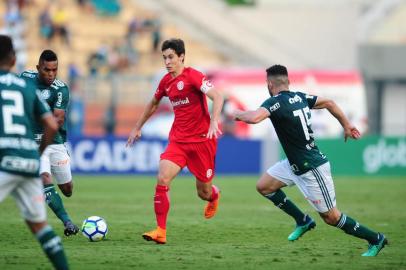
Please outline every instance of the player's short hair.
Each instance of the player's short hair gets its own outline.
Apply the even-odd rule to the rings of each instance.
[[[288,76],[288,72],[286,67],[282,65],[274,65],[266,69],[267,75],[267,77],[280,76]]]
[[[47,49],[42,52],[39,58],[39,63],[46,62],[58,61],[58,59],[56,53],[54,51]]]
[[[12,60],[13,62],[13,57],[15,57],[15,53],[12,40],[9,36],[5,35],[0,35],[0,64],[10,64]]]
[[[289,84],[288,73],[287,69],[285,66],[279,65],[273,65],[266,70],[267,74],[267,79],[272,81],[272,83],[276,86],[284,85]]]
[[[161,50],[162,51],[169,49],[173,49],[178,56],[185,54],[185,45],[183,40],[181,39],[174,38],[166,40],[165,40],[162,45]]]

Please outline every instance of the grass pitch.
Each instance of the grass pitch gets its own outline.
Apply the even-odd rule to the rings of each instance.
[[[155,219],[152,202],[156,177],[124,176],[95,177],[91,176],[75,176],[74,196],[68,199],[63,197],[66,208],[73,219],[79,226],[87,216],[98,215],[105,218],[109,227],[108,238],[101,242],[91,243],[81,235],[68,238],[63,235],[63,226],[48,208],[49,222],[61,237],[72,269],[270,269],[406,269],[406,213],[404,209],[406,202],[406,177],[390,178],[335,178],[338,207],[344,212],[370,228],[385,233],[391,243],[375,258],[364,258],[359,255],[367,249],[366,242],[347,235],[338,229],[325,225],[295,187],[283,189],[293,201],[316,220],[317,228],[293,243],[288,242],[287,237],[294,227],[294,221],[255,191],[256,177],[241,176],[231,177],[218,176],[215,181],[222,191],[219,213],[211,220],[205,220],[203,216],[204,202],[197,198],[194,179],[190,177],[179,177],[174,180],[171,190],[171,207],[168,220],[167,245],[158,245],[143,240],[140,234],[155,227]],[[0,269],[51,269],[51,264],[47,261],[38,244],[21,219],[14,201],[9,197],[0,206]]]

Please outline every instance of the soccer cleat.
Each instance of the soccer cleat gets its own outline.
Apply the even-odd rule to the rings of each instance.
[[[73,223],[69,220],[64,223],[64,228],[65,226],[64,232],[65,236],[68,236],[75,235],[79,232],[79,228]]]
[[[144,233],[142,236],[146,241],[153,241],[158,244],[165,244],[166,242],[166,229],[163,229],[158,226],[155,230]]]
[[[372,257],[377,256],[380,251],[385,247],[385,245],[389,244],[389,243],[386,237],[382,233],[378,233],[378,239],[380,239],[378,243],[376,244],[370,244],[368,245],[368,249],[364,254],[363,252],[362,256],[367,257]]]
[[[218,192],[218,196],[216,200],[210,201],[207,204],[204,210],[204,216],[206,219],[210,219],[211,218],[216,214],[218,207],[220,196],[220,192]]]
[[[300,226],[296,226],[295,230],[288,236],[288,240],[290,241],[294,241],[297,240],[304,234],[308,231],[312,230],[316,225],[315,221],[311,218],[309,216],[309,221],[305,224]]]

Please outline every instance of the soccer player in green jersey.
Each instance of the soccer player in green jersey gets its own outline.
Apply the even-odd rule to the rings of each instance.
[[[337,209],[335,191],[329,162],[326,156],[320,152],[314,141],[314,136],[311,127],[311,114],[310,109],[326,109],[337,119],[344,129],[344,138],[360,139],[360,132],[349,121],[345,115],[335,102],[329,99],[306,94],[301,92],[294,92],[289,90],[288,72],[285,66],[275,65],[266,70],[267,74],[267,86],[271,96],[256,111],[236,111],[233,118],[238,121],[243,121],[250,124],[256,124],[267,118],[271,120],[287,158],[275,164],[264,173],[257,183],[257,189],[259,193],[271,201],[296,221],[296,229],[289,235],[288,240],[294,241],[316,226],[315,221],[299,209],[285,194],[281,189],[286,186],[297,185],[307,200],[317,211],[323,220],[329,225],[340,228],[346,233],[365,240],[369,243],[368,249],[362,256],[376,256],[388,242],[383,234],[372,231]]]
[[[7,195],[12,194],[28,226],[40,243],[44,251],[56,269],[68,269],[67,261],[60,238],[47,223],[45,203],[43,197],[41,181],[38,177],[39,167],[39,157],[38,146],[34,139],[33,128],[36,118],[40,119],[43,127],[43,139],[40,145],[40,153],[51,143],[57,129],[57,124],[51,113],[48,105],[41,99],[40,94],[31,83],[10,72],[15,63],[15,54],[10,36],[0,35],[0,163],[0,202],[4,200]]]
[[[78,234],[79,229],[71,220],[65,209],[61,198],[54,186],[51,175],[55,178],[59,188],[66,197],[71,197],[73,189],[72,177],[70,163],[70,157],[65,146],[67,131],[66,115],[69,102],[69,90],[67,85],[56,78],[58,69],[58,59],[56,54],[51,50],[44,50],[40,55],[37,67],[37,72],[29,71],[22,72],[21,76],[34,84],[50,107],[53,114],[57,121],[59,128],[57,134],[54,139],[41,156],[40,175],[42,179],[47,203],[55,214],[64,223],[64,234],[67,236]],[[43,133],[42,127],[39,123],[35,128],[36,141],[40,141]]]

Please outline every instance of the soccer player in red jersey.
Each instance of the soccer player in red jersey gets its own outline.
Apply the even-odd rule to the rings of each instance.
[[[168,72],[161,80],[153,98],[147,105],[136,125],[129,135],[127,146],[131,146],[136,140],[140,139],[142,127],[159,106],[160,101],[164,96],[168,97],[173,107],[175,118],[169,136],[169,142],[165,152],[161,154],[154,199],[154,207],[157,224],[157,229],[143,234],[143,238],[148,241],[153,241],[159,244],[166,244],[166,223],[170,205],[169,192],[171,182],[186,165],[190,171],[196,178],[196,186],[199,198],[208,201],[204,213],[205,218],[210,218],[214,216],[217,210],[219,198],[219,189],[212,184],[215,170],[215,157],[217,146],[217,138],[221,133],[218,124],[223,104],[223,97],[213,86],[202,73],[190,67],[184,67],[185,47],[182,39],[170,39],[163,42],[161,49],[165,66]],[[208,110],[206,96],[213,100],[212,113],[211,117]]]

